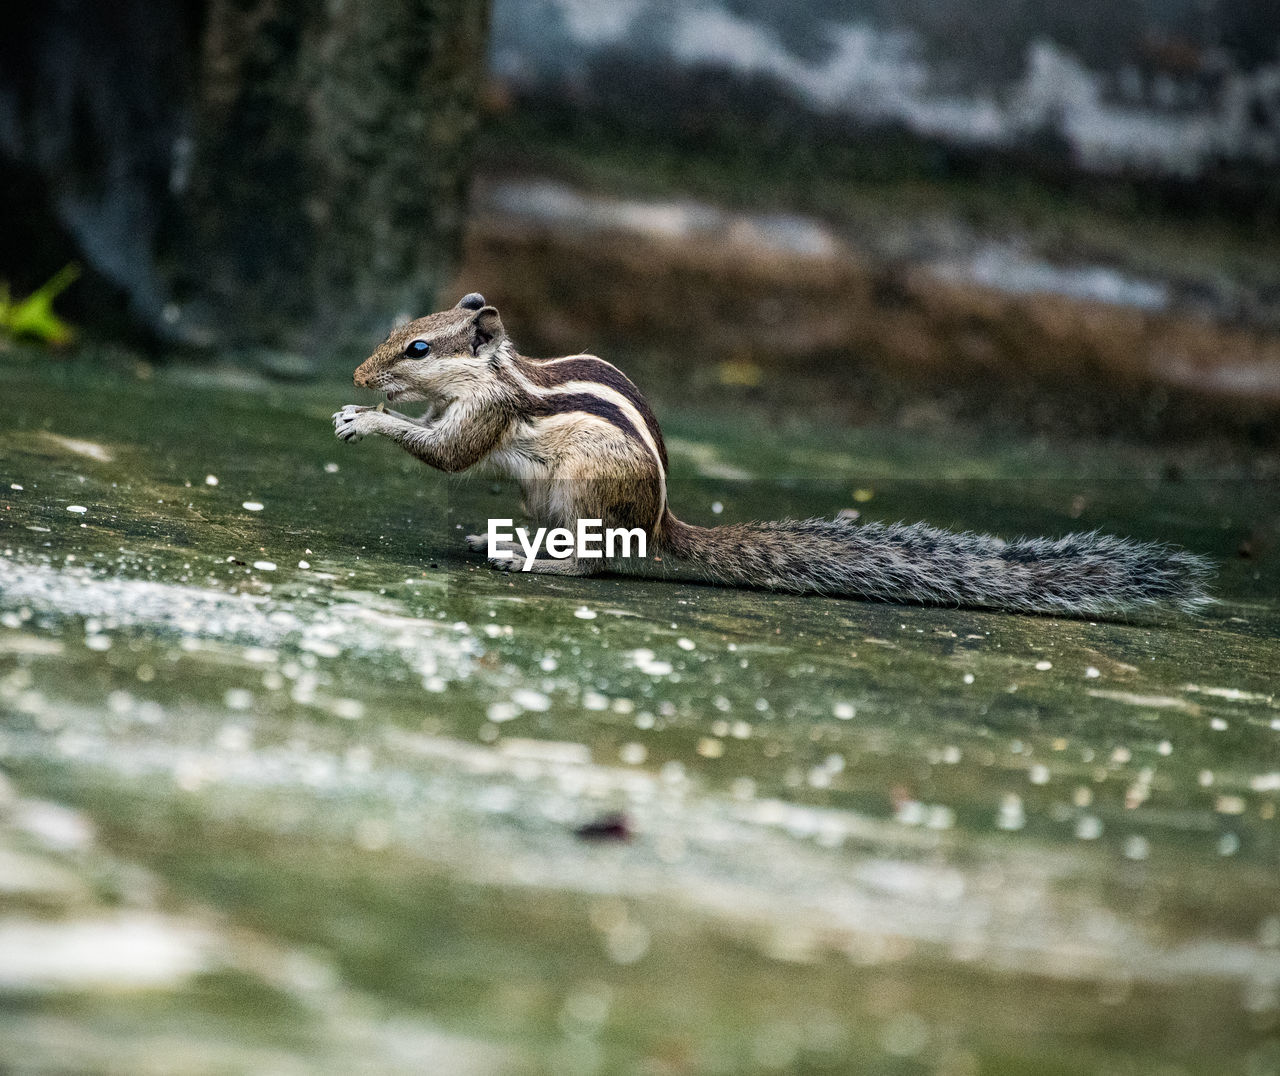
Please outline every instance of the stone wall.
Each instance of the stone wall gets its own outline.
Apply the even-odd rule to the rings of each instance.
[[[1255,0],[1006,0],[795,0],[784,5],[763,0],[626,0],[604,5],[572,0],[495,0],[492,58],[494,71],[503,80],[589,98],[605,72],[650,84],[635,87],[637,100],[661,96],[666,72],[704,71],[785,91],[796,109],[905,130],[921,137],[965,147],[1041,152],[1049,142],[1060,146],[1063,163],[1098,173],[1124,171],[1187,179],[1225,164],[1268,169],[1280,161],[1280,6]]]

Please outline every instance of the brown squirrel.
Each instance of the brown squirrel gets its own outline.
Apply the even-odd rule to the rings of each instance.
[[[388,401],[426,400],[431,408],[418,420],[388,409],[347,405],[333,415],[336,436],[347,442],[372,434],[388,437],[429,466],[455,473],[482,462],[520,484],[527,512],[541,525],[574,529],[580,519],[602,520],[605,527],[643,529],[652,558],[641,570],[672,571],[726,584],[904,602],[978,607],[1073,616],[1124,615],[1145,607],[1170,606],[1192,612],[1209,602],[1204,589],[1210,566],[1200,557],[1171,547],[1091,533],[1009,541],[926,526],[811,519],[701,527],[678,521],[667,504],[667,454],[657,419],[636,386],[616,367],[590,354],[542,360],[519,355],[495,308],[473,292],[452,308],[397,327],[354,374],[355,385],[384,392]],[[531,570],[550,574],[587,576],[604,568],[637,570],[637,563],[570,556],[533,559]],[[514,562],[497,555],[489,563],[508,571]],[[485,549],[485,537],[468,536],[472,549]]]

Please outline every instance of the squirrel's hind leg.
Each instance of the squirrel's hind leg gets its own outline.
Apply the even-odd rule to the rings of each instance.
[[[519,543],[512,541],[497,541],[494,549],[500,556],[486,556],[489,566],[499,571],[512,572],[530,571],[542,574],[569,576],[590,576],[602,570],[602,562],[597,560],[580,561],[576,556],[561,559],[548,557],[538,557],[525,569],[527,552]],[[482,535],[468,535],[465,540],[469,548],[476,552],[489,553],[489,537]]]
[[[583,577],[594,575],[601,570],[601,561],[582,561],[575,557],[561,559],[542,557],[532,561],[527,571],[540,574]],[[501,559],[489,558],[489,565],[499,571],[514,572],[525,571],[525,561],[518,555],[510,559]]]

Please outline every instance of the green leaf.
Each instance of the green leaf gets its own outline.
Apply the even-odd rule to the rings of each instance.
[[[74,336],[74,330],[54,313],[52,306],[54,299],[66,289],[80,274],[79,266],[71,263],[24,300],[10,301],[8,285],[0,286],[0,330],[11,336],[34,338],[48,344],[59,345],[69,342]]]

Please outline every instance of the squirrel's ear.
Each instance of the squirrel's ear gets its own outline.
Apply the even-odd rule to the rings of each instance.
[[[496,307],[486,305],[477,311],[472,320],[472,341],[471,345],[473,354],[478,354],[480,349],[494,340],[503,336],[505,331]]]
[[[467,293],[456,305],[456,309],[479,310],[486,305],[484,297],[478,293]]]

